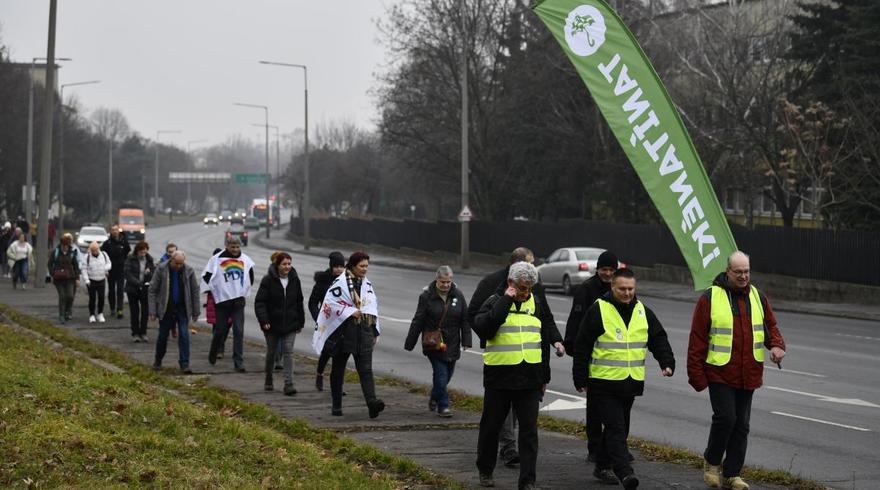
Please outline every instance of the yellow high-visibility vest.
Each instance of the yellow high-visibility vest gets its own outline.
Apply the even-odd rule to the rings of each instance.
[[[495,336],[486,342],[486,347],[483,353],[483,360],[485,365],[517,365],[524,361],[530,364],[540,363],[542,359],[541,344],[541,321],[536,315],[536,305],[533,294],[526,301],[521,303],[518,310],[516,303],[512,304],[504,323],[499,328]]]
[[[604,332],[595,342],[592,353],[592,358],[589,368],[589,376],[593,378],[617,381],[631,377],[642,382],[645,378],[645,366],[648,338],[648,322],[644,306],[640,301],[636,301],[629,324],[626,324],[613,304],[603,299],[599,299],[600,312],[604,328]]]
[[[711,321],[709,333],[709,345],[706,363],[719,366],[725,365],[730,361],[733,338],[733,314],[731,302],[728,293],[723,287],[711,286]],[[758,291],[754,286],[750,286],[749,296],[751,311],[752,333],[752,348],[754,359],[758,362],[763,364],[764,358],[763,346],[765,337],[764,328],[764,312]],[[750,339],[743,339],[745,343]]]

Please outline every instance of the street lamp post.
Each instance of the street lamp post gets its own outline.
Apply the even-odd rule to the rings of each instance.
[[[266,231],[266,238],[270,238],[270,224],[271,216],[269,166],[269,131],[268,106],[255,104],[239,103],[233,103],[239,106],[263,109],[265,114],[265,159],[266,177],[265,188],[267,212]]]
[[[461,189],[462,212],[469,209],[469,168],[468,151],[469,147],[468,138],[469,134],[468,130],[469,120],[467,41],[466,18],[466,0],[460,0],[462,49],[461,62],[462,75],[461,80]],[[470,217],[461,217],[461,267],[465,269],[469,268],[469,223]]]
[[[64,112],[64,100],[63,95],[65,87],[94,84],[100,83],[100,80],[93,80],[91,81],[76,82],[61,85],[60,90],[61,114],[59,128],[59,219],[59,223],[58,228],[59,234],[63,234],[64,226],[64,125],[65,121]]]
[[[186,212],[189,212],[192,206],[191,201],[191,185],[192,175],[187,176],[187,187],[186,208]],[[187,155],[192,163],[191,145],[195,143],[202,143],[208,141],[203,139],[198,140],[193,140],[187,141]],[[189,168],[190,173],[192,173],[194,169],[194,166]]]
[[[33,57],[30,70],[29,91],[27,149],[26,183],[25,210],[25,215],[27,219],[31,219],[33,212],[34,199],[33,184],[33,130],[34,116],[33,112],[34,108],[34,73],[37,60],[46,60],[46,57]],[[55,61],[73,61],[69,58],[55,58]]]
[[[35,287],[40,288],[45,287],[45,283],[42,279],[47,275],[47,260],[49,251],[45,245],[48,240],[48,209],[51,198],[50,188],[51,176],[51,163],[54,97],[55,73],[55,43],[57,4],[57,0],[50,0],[48,30],[45,99],[43,110],[43,127],[41,147],[40,194],[38,231],[37,235]]]
[[[177,134],[182,132],[179,130],[158,130],[156,134],[156,139],[154,144],[155,150],[154,180],[154,199],[152,208],[154,217],[158,216],[158,209],[159,203],[158,199],[159,191],[159,139],[161,134]]]
[[[303,245],[307,251],[310,247],[310,170],[308,130],[308,88],[307,65],[267,61],[258,61],[262,64],[298,68],[302,69],[304,73],[304,124],[305,128],[304,135],[304,154],[305,158],[304,177],[304,203],[302,208],[303,230]]]
[[[276,229],[280,228],[280,204],[280,154],[280,130],[278,126],[274,125],[269,125],[269,128],[274,129],[276,134],[276,179],[275,183],[276,209],[279,209],[278,213],[279,219],[274,222]],[[254,124],[254,126],[264,126],[261,124]]]

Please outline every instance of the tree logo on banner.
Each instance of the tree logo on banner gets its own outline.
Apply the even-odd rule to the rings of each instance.
[[[580,5],[571,11],[568,15],[564,29],[566,41],[572,52],[579,56],[589,56],[595,53],[605,41],[606,24],[602,15],[595,7],[588,5]]]

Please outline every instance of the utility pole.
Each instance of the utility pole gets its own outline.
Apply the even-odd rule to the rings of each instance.
[[[466,0],[460,0],[461,22],[461,39],[462,43],[461,66],[462,75],[461,80],[461,188],[462,213],[469,208],[469,191],[468,132],[469,120],[468,83],[467,41],[466,18]],[[464,270],[469,268],[469,217],[460,218],[461,224],[461,266]]]
[[[47,52],[45,98],[43,114],[43,126],[41,148],[41,163],[40,186],[37,244],[37,259],[35,281],[35,287],[40,288],[45,286],[43,279],[47,274],[47,265],[48,251],[46,245],[48,241],[48,210],[51,197],[50,182],[50,176],[52,156],[52,140],[54,101],[55,71],[55,35],[57,0],[50,0]]]

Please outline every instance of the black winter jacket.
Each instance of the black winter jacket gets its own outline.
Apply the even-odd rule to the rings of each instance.
[[[407,351],[412,351],[420,340],[421,333],[426,330],[436,330],[439,323],[442,333],[442,338],[448,348],[445,352],[435,351],[423,352],[427,356],[448,361],[454,361],[460,358],[461,347],[472,348],[472,338],[469,324],[467,320],[467,306],[463,293],[453,284],[448,294],[445,302],[438,293],[435,281],[426,286],[419,297],[417,309],[411,323],[404,347]],[[444,318],[444,307],[447,313]],[[444,321],[440,324],[441,317]]]
[[[115,275],[116,271],[120,274],[124,272],[124,265],[128,255],[131,253],[131,247],[124,235],[120,232],[118,240],[110,237],[102,244],[101,248],[108,256],[112,264],[111,275]]]
[[[140,272],[138,256],[133,251],[126,259],[124,268],[125,272],[125,289],[127,293],[137,294],[141,292],[146,292],[147,285],[150,281],[155,268],[154,261],[152,257],[148,252],[145,256],[146,262],[144,279],[142,283],[139,279]]]
[[[302,293],[301,284],[296,272],[293,268],[288,275],[288,283],[285,290],[282,285],[276,266],[273,264],[266,275],[261,280],[254,304],[255,312],[260,325],[270,325],[268,332],[273,334],[284,335],[294,332],[298,333],[303,329],[305,322],[305,315],[303,305],[304,298]]]
[[[332,274],[332,270],[329,268],[324,271],[316,271],[314,275],[315,284],[311,292],[308,302],[308,309],[314,321],[317,322],[317,317],[327,291],[332,283],[334,278]]]
[[[579,330],[581,322],[586,313],[595,301],[610,291],[610,283],[604,283],[597,273],[585,281],[574,290],[572,308],[566,323],[565,337],[563,342],[568,356],[573,356],[574,350],[574,346]]]
[[[574,359],[572,371],[573,381],[576,388],[586,387],[592,392],[598,394],[609,394],[619,396],[641,396],[644,390],[644,381],[639,381],[629,377],[625,380],[617,381],[589,378],[588,366],[592,357],[593,347],[596,341],[605,331],[599,304],[595,302],[588,310],[581,323],[574,347]],[[673,352],[668,340],[667,334],[652,310],[645,306],[648,325],[648,349],[659,364],[661,369],[670,368],[674,371],[675,363]],[[633,299],[629,304],[622,304],[613,299],[610,291],[601,298],[613,304],[626,324],[630,322],[637,298]]]
[[[552,344],[562,339],[556,327],[551,313],[539,296],[535,295],[536,301],[537,316],[541,321],[541,328],[542,362],[538,364],[529,364],[524,361],[518,365],[512,366],[494,366],[484,365],[483,373],[484,377],[484,387],[488,389],[509,390],[536,389],[542,385],[550,382],[549,353]],[[495,294],[485,301],[476,317],[473,328],[481,340],[481,344],[495,336],[498,330],[507,318],[510,308],[514,303],[513,299],[503,294]]]

